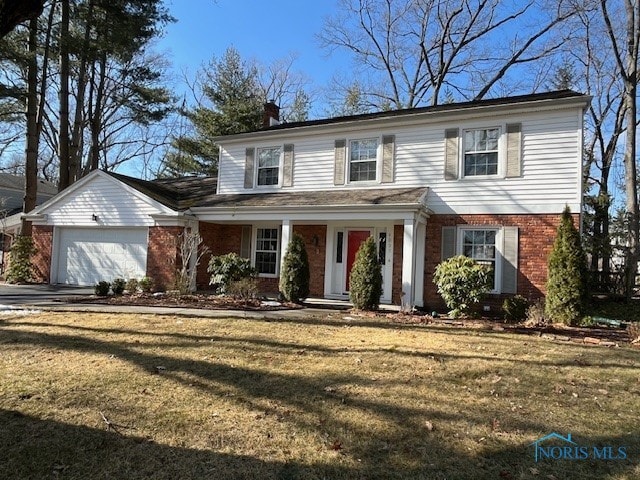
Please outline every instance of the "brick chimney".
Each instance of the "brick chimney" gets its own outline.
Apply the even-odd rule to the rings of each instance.
[[[263,127],[266,128],[275,125],[279,125],[279,115],[280,107],[272,100],[264,104],[263,121]]]

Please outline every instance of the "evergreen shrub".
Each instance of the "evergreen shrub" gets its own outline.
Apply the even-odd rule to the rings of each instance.
[[[547,318],[553,322],[563,323],[569,325],[578,325],[582,318],[587,302],[586,275],[587,277],[586,258],[581,242],[580,235],[574,224],[569,207],[565,207],[554,244],[548,260],[548,277],[546,288],[545,314]]]
[[[483,296],[491,290],[490,281],[491,277],[489,267],[478,263],[469,257],[458,255],[441,262],[436,268],[433,280],[437,287],[438,292],[451,310],[449,314],[454,318],[468,313],[472,305],[478,303]]]
[[[310,285],[310,273],[308,257],[303,238],[299,235],[294,233],[291,238],[285,255],[283,261],[282,269],[280,273],[279,289],[283,297],[288,301],[298,303],[309,295]]]
[[[116,278],[112,281],[111,286],[111,288],[114,295],[122,295],[125,289],[126,283],[126,281],[122,278]]]
[[[27,283],[33,281],[33,266],[31,262],[31,257],[35,254],[37,250],[34,245],[33,240],[31,236],[21,236],[17,237],[11,247],[9,265],[7,272],[6,279],[8,283]]]
[[[377,249],[373,237],[369,237],[366,241],[364,241],[358,250],[353,264],[349,279],[350,289],[350,299],[356,309],[365,310],[377,310],[382,293],[382,279],[381,266],[379,262]]]
[[[216,293],[223,294],[227,293],[231,283],[245,278],[249,278],[255,276],[255,269],[251,267],[250,260],[240,257],[236,252],[218,256],[212,256],[209,262],[207,270],[211,275],[209,284],[214,286]]]

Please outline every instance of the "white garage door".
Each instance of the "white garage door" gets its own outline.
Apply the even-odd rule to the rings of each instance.
[[[57,283],[80,285],[94,285],[100,281],[111,281],[115,278],[142,278],[146,272],[147,246],[147,228],[125,229],[61,228],[59,232],[59,254],[57,272]]]

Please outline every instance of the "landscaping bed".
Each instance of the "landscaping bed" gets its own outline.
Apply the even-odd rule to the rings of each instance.
[[[257,298],[249,299],[236,298],[229,296],[203,293],[182,295],[172,292],[167,293],[145,293],[101,296],[95,295],[68,297],[62,301],[66,303],[98,304],[109,305],[128,305],[158,307],[174,307],[221,310],[234,310],[267,311],[297,309],[302,308],[300,305],[288,302],[283,302]]]
[[[353,311],[347,312],[343,311],[337,315],[354,315],[358,317],[383,317],[394,323],[401,324],[426,325],[480,329],[538,336],[559,341],[583,343],[594,345],[613,346],[628,343],[633,340],[625,328],[609,327],[571,327],[562,325],[526,327],[522,324],[509,324],[498,318],[478,318],[452,319],[445,316],[435,317],[429,314],[419,312],[411,313],[360,312]],[[241,299],[230,296],[204,293],[185,295],[180,295],[173,293],[139,293],[135,294],[101,296],[93,295],[71,297],[63,300],[67,303],[114,305],[127,305],[157,307],[171,307],[217,310],[273,311],[302,309],[305,305],[262,299]]]

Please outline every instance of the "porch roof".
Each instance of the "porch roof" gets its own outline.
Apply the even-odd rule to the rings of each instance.
[[[319,208],[385,206],[424,208],[428,187],[414,187],[410,188],[347,189],[341,190],[307,191],[267,193],[237,194],[226,194],[212,195],[191,207],[193,211],[210,210],[269,208],[302,208],[315,207]]]

